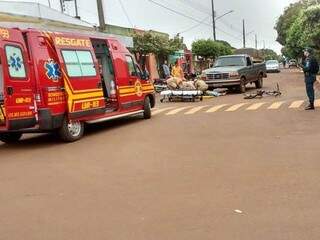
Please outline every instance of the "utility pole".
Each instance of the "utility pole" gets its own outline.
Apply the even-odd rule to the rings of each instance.
[[[100,31],[104,31],[105,29],[105,20],[103,6],[102,0],[97,0],[98,15],[99,17],[99,27]]]
[[[257,34],[255,34],[255,48],[258,49],[258,45]]]
[[[77,0],[74,0],[75,8],[75,18],[81,19],[80,18],[78,11],[78,7]]]
[[[60,2],[61,12],[64,13],[64,0],[60,0]]]
[[[213,27],[213,36],[215,42],[216,40],[216,26],[215,13],[214,0],[211,0],[212,6],[212,13]]]
[[[263,49],[265,49],[265,41],[263,41]]]
[[[246,48],[246,32],[245,25],[245,21],[243,18],[243,48]]]
[[[50,0],[48,0],[48,4],[49,8],[51,8],[51,4]]]

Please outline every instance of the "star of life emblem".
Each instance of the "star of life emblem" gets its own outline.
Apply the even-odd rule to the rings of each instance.
[[[45,62],[45,64],[46,74],[48,78],[54,81],[58,81],[61,77],[61,72],[59,64],[52,59],[50,59]]]
[[[14,69],[14,70],[18,72],[22,67],[22,59],[14,53],[11,57],[10,55],[10,61],[9,63],[10,67]]]

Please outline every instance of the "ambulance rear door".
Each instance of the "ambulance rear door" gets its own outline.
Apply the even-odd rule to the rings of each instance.
[[[1,98],[3,98],[3,104],[0,110],[2,116],[5,120],[7,130],[17,130],[34,127],[37,123],[36,116],[36,110],[34,96],[34,83],[31,72],[30,72],[28,55],[25,43],[21,31],[13,29],[0,28],[0,42],[1,68],[2,76],[0,79],[0,85],[2,89],[0,91],[0,106],[1,104]]]

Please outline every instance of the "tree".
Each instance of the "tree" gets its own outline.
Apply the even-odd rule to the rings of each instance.
[[[149,32],[137,33],[133,34],[134,48],[131,50],[135,53],[139,53],[141,55],[145,55],[151,53],[158,55],[167,55],[172,54],[176,51],[183,48],[184,47],[183,43],[183,39],[177,36],[173,39],[169,39],[169,37],[164,36],[148,31]]]
[[[219,56],[232,54],[232,50],[231,46],[221,42],[210,40],[212,39],[204,40],[206,39],[201,39],[192,43],[192,51],[193,53],[206,59],[210,58],[214,59]]]
[[[315,49],[318,54],[320,50],[320,4],[316,4],[308,7],[308,8],[302,10],[288,31],[285,48],[286,53],[289,57],[296,58],[302,56],[302,51],[306,46],[311,47]]]
[[[297,58],[302,56],[302,50],[307,46],[314,47],[319,53],[320,49],[320,29],[319,31],[320,23],[320,0],[301,0],[298,2],[290,5],[279,18],[275,27],[278,33],[277,41],[284,46],[282,50],[283,55],[292,58]]]
[[[270,60],[280,60],[280,56],[278,56],[278,54],[274,51],[271,49],[263,49],[261,50],[260,51],[261,56],[265,61]]]
[[[300,13],[303,7],[303,3],[300,1],[301,2],[294,3],[289,6],[279,18],[276,24],[275,29],[277,30],[278,34],[277,40],[281,45],[285,45],[286,43],[288,31],[290,29],[296,18]]]
[[[279,18],[276,24],[275,28],[278,32],[278,36],[277,40],[280,44],[285,45],[287,42],[288,33],[293,24],[302,11],[307,8],[315,5],[320,4],[320,0],[301,0],[297,2],[292,4],[287,8],[286,8],[284,12]]]
[[[216,42],[222,43],[222,44],[231,49],[235,49],[235,48],[231,46],[231,44],[226,41],[220,40],[216,40]]]

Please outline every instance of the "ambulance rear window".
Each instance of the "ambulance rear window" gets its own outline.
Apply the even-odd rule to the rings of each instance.
[[[5,48],[5,49],[7,60],[9,71],[10,77],[15,78],[26,78],[26,72],[21,49],[17,46],[7,45]]]
[[[84,77],[95,76],[97,75],[92,56],[90,51],[82,50],[62,50],[62,53],[67,70],[69,76],[72,77]]]

